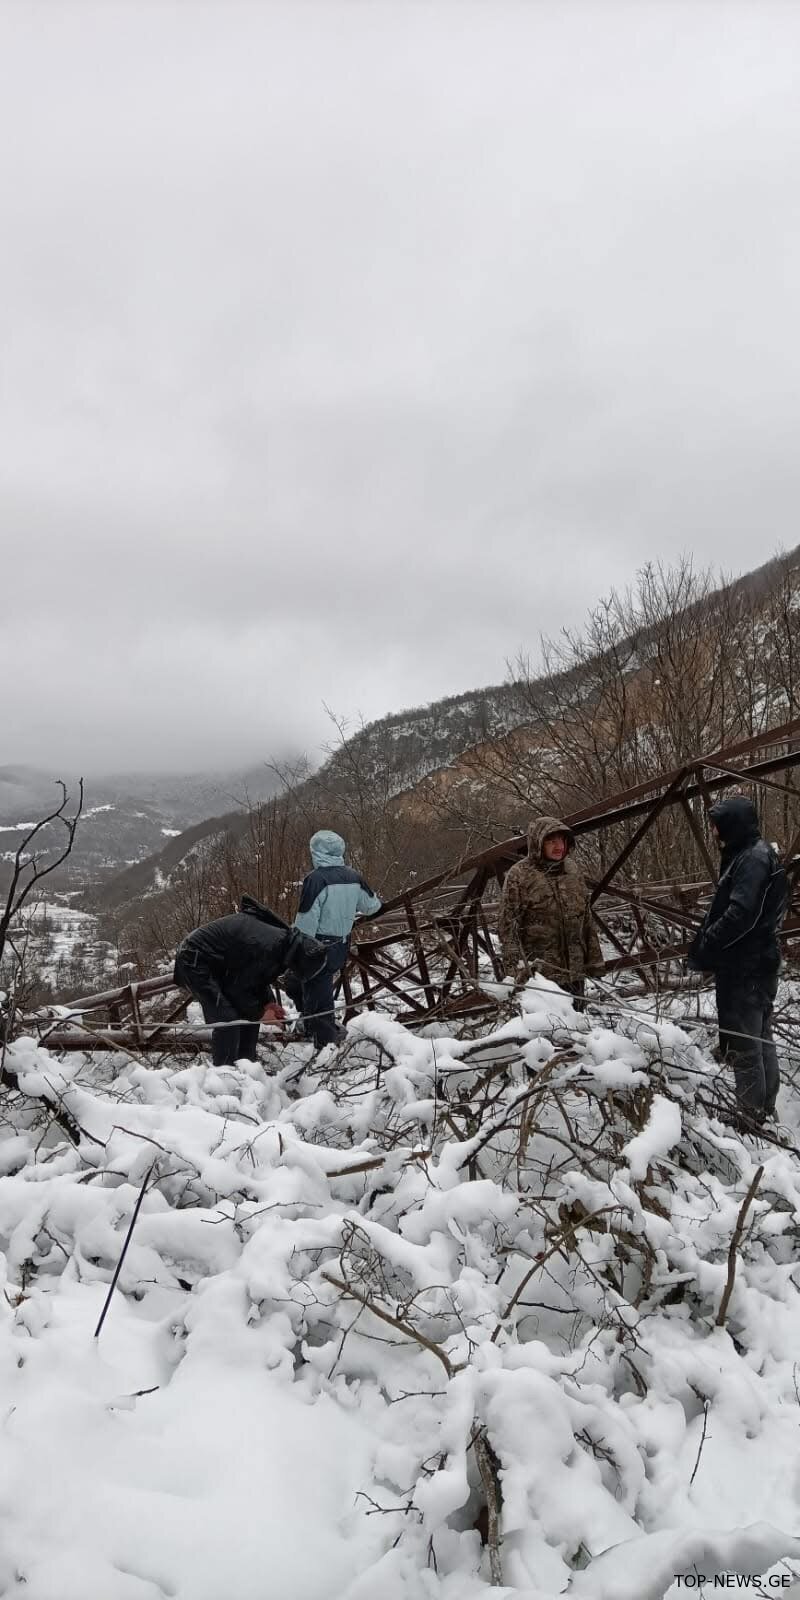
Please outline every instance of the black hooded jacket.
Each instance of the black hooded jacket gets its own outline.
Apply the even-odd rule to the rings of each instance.
[[[774,975],[780,968],[779,930],[785,913],[788,892],[786,875],[774,850],[760,836],[756,810],[745,796],[733,796],[714,805],[709,814],[723,843],[720,878],[710,908],[688,954],[690,965],[695,969],[746,978]]]
[[[311,975],[325,963],[325,948],[314,940],[292,929],[280,918],[250,896],[243,896],[238,912],[217,919],[192,931],[183,941],[176,954],[175,981],[183,987],[194,974],[212,994],[222,1022],[240,1018],[258,1020],[274,996],[271,985],[288,968],[304,979]]]

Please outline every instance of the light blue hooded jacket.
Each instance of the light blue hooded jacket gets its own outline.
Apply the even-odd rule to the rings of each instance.
[[[310,852],[314,870],[305,878],[302,887],[299,909],[293,926],[311,937],[324,937],[345,940],[349,937],[356,917],[373,915],[381,909],[381,902],[358,872],[344,864],[345,842],[336,832],[321,829],[310,839]]]

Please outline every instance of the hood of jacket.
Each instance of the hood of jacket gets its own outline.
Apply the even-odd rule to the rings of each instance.
[[[533,820],[529,825],[527,833],[528,841],[528,853],[530,861],[540,866],[543,861],[543,847],[545,839],[555,834],[563,834],[567,840],[568,852],[574,848],[574,837],[570,829],[563,821],[551,816],[543,816]]]
[[[737,848],[754,843],[760,836],[760,832],[757,813],[754,805],[746,796],[735,795],[714,804],[710,809],[709,817],[716,828],[723,845]]]
[[[312,861],[315,868],[343,866],[346,847],[344,839],[334,831],[324,829],[315,833],[310,840],[310,852]]]
[[[239,912],[253,917],[267,925],[282,929],[288,930],[289,925],[275,913],[251,896],[246,894],[241,897]]]

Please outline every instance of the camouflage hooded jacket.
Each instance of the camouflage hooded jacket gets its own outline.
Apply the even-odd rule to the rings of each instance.
[[[582,872],[571,856],[575,841],[567,825],[553,817],[541,817],[532,822],[528,831],[528,857],[510,869],[503,884],[499,921],[499,930],[506,972],[513,976],[520,961],[563,986],[575,985],[602,965],[603,957],[589,905],[589,893]],[[546,863],[542,853],[545,839],[557,833],[566,836],[569,852],[561,863]]]

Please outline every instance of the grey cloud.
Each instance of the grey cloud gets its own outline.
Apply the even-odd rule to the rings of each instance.
[[[4,717],[6,759],[208,767],[326,738],[323,699],[348,716],[375,714],[504,677],[506,660],[582,612],[609,584],[623,584],[641,560],[694,550],[699,561],[741,570],[796,542],[798,351],[794,300],[800,262],[797,68],[800,14],[786,5],[593,6],[276,4],[63,4],[7,7],[0,18],[0,512],[7,594],[0,672],[25,686]]]

